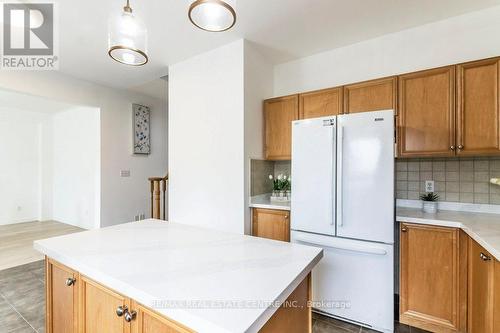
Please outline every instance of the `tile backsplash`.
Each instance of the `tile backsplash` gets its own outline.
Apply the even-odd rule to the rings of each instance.
[[[288,176],[291,174],[291,161],[275,161],[259,160],[251,159],[251,196],[253,196],[267,193],[271,193],[273,188],[272,183],[268,178],[270,174],[276,176],[280,174],[284,174]]]
[[[409,199],[418,200],[420,195],[425,192],[425,180],[433,180],[435,183],[435,191],[440,197],[440,201],[453,202],[485,204],[500,204],[500,186],[489,184],[490,178],[500,178],[500,157],[476,157],[474,158],[454,158],[396,159],[396,198],[401,199]]]

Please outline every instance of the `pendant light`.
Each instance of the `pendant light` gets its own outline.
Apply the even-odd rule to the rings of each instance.
[[[203,30],[213,32],[220,32],[228,30],[233,27],[236,22],[236,13],[232,6],[229,4],[229,0],[224,1],[222,0],[196,0],[190,5],[188,15],[191,22],[197,27]]]
[[[111,58],[120,63],[129,65],[138,66],[146,64],[148,61],[147,50],[147,30],[145,24],[138,17],[134,16],[128,0],[126,0],[126,4],[122,12],[118,15],[112,16],[109,21],[108,32],[108,53]]]

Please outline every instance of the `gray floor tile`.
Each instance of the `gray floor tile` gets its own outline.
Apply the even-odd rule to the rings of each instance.
[[[358,333],[361,331],[361,327],[359,326],[344,322],[331,318],[324,316],[315,316],[315,323],[313,327],[313,333]]]
[[[23,327],[9,331],[7,332],[10,333],[36,333],[36,331],[28,325],[28,326]]]
[[[4,333],[8,332],[12,332],[24,329],[31,328],[27,323],[8,303],[0,296],[0,332]]]

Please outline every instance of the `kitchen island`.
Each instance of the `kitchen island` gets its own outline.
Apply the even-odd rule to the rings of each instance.
[[[310,272],[323,255],[321,249],[312,247],[204,229],[192,226],[156,220],[144,220],[75,234],[36,241],[34,247],[46,255],[47,279],[47,333],[68,332],[144,333],[193,332],[311,332],[310,293]]]

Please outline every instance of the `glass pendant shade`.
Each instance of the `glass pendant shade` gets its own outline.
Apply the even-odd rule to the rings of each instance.
[[[191,22],[200,29],[212,32],[220,32],[225,31],[233,27],[236,22],[236,12],[230,4],[231,1],[213,0],[198,0],[193,2],[190,6],[188,15]]]
[[[120,14],[112,16],[109,21],[108,32],[108,53],[110,57],[119,62],[124,64],[136,66],[144,65],[148,62],[147,49],[147,30],[145,25],[138,17],[134,16],[127,0],[127,4]]]

